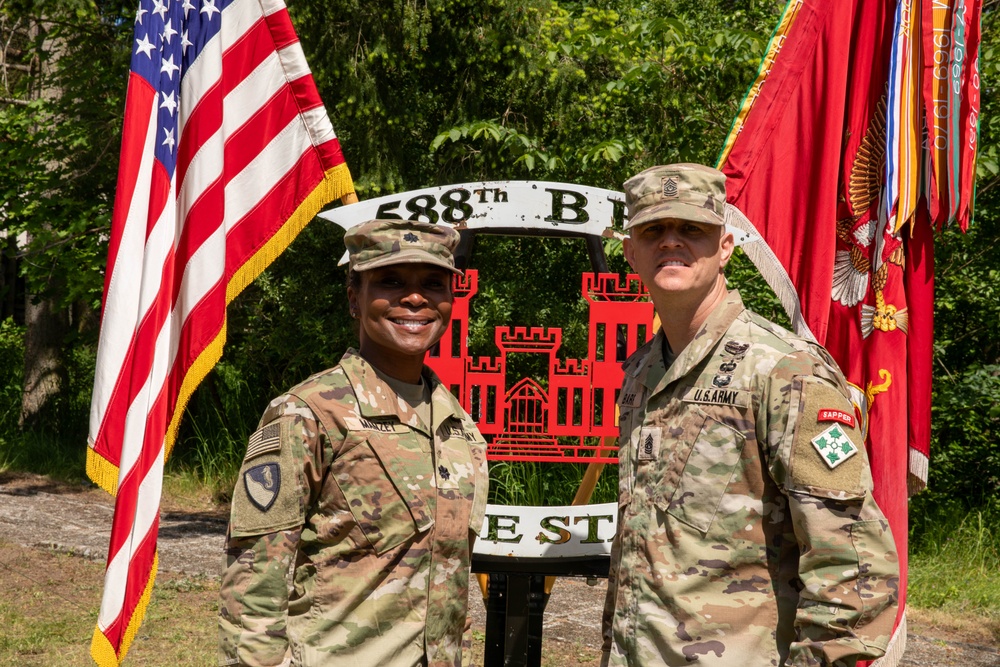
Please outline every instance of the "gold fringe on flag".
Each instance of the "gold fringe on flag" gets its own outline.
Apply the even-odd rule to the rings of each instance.
[[[91,646],[91,656],[99,667],[118,667],[124,659],[141,624],[149,604],[153,586],[158,570],[158,551],[154,557],[149,576],[142,595],[138,602],[123,636],[120,656],[116,653],[114,648],[99,628],[95,628]]]
[[[86,475],[103,490],[112,496],[116,496],[117,492],[119,472],[119,467],[113,464],[102,456],[97,453],[93,448],[88,446],[86,457]]]

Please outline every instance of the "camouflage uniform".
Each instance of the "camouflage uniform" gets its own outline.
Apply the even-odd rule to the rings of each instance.
[[[430,428],[355,351],[349,350],[337,366],[311,378],[270,403],[251,439],[234,496],[220,606],[220,665],[250,665],[452,666],[461,664],[462,636],[466,621],[471,540],[482,524],[487,490],[485,442],[468,415],[428,368],[423,375],[432,388]]]
[[[614,542],[604,624],[604,665],[704,665],[751,667],[769,665],[846,665],[883,655],[891,634],[897,609],[898,563],[888,523],[873,500],[871,474],[845,381],[828,353],[746,310],[735,290],[713,312],[697,335],[669,366],[664,363],[662,331],[625,363],[626,378],[619,399],[621,429],[619,531]]]

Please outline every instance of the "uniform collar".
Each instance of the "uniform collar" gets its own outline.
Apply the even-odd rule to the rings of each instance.
[[[746,308],[737,290],[731,290],[723,301],[710,314],[701,328],[689,344],[679,353],[670,367],[666,366],[663,356],[663,340],[665,335],[662,329],[658,330],[651,344],[645,361],[636,374],[642,383],[655,394],[673,382],[683,377],[704,360],[717,345],[733,323]]]
[[[395,392],[378,374],[373,368],[355,349],[349,348],[341,359],[340,364],[351,385],[357,398],[357,410],[360,415],[366,418],[386,416],[396,416],[402,422],[414,427],[428,434],[424,425],[405,401],[400,401]],[[435,432],[442,422],[450,416],[460,417],[462,413],[460,405],[431,369],[425,365],[421,374],[431,387],[432,427]]]

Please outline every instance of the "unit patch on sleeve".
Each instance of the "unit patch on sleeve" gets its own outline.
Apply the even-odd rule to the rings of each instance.
[[[788,488],[817,495],[833,497],[855,497],[870,489],[870,473],[866,473],[866,458],[862,449],[864,439],[858,428],[856,419],[848,420],[853,414],[852,403],[835,385],[815,376],[799,376],[793,380],[791,402],[799,404],[789,423],[791,432]]]
[[[260,511],[266,512],[271,508],[279,494],[281,483],[280,469],[276,463],[265,463],[247,469],[244,474],[244,483],[248,498]]]
[[[810,440],[829,468],[834,469],[859,451],[839,424],[835,424]]]

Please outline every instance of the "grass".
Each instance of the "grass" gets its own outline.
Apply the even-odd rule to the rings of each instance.
[[[520,462],[492,462],[490,466],[490,487],[489,502],[495,504],[541,506],[570,505],[579,487],[587,466],[583,464]],[[618,488],[617,466],[610,465],[605,467],[599,478],[590,503],[612,502],[617,498]]]
[[[95,627],[104,569],[102,563],[40,549],[33,549],[0,542],[0,568],[5,584],[0,603],[0,667],[48,667],[52,665],[90,667],[89,644]],[[214,664],[218,582],[161,572],[143,625],[133,644],[126,664],[154,667],[181,667]]]
[[[910,606],[960,617],[972,615],[981,619],[983,628],[990,633],[994,641],[1000,641],[1000,501],[990,498],[983,507],[964,511],[951,504],[929,508],[914,520],[917,527],[911,537],[908,596]]]

